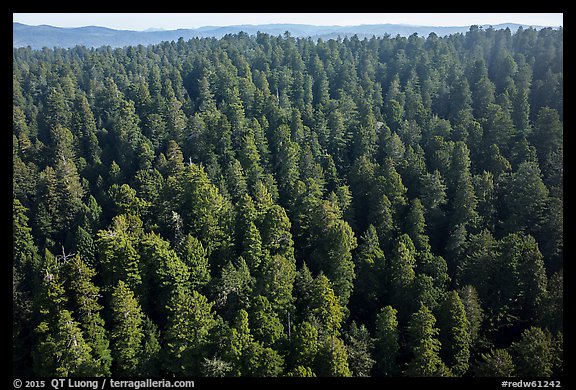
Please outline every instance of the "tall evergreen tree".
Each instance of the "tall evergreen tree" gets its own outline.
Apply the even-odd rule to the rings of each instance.
[[[351,373],[352,376],[361,377],[369,377],[373,366],[376,362],[372,357],[373,341],[367,328],[363,325],[358,326],[355,322],[352,322],[349,331],[346,335],[347,346],[348,350],[348,362]]]
[[[551,336],[548,332],[537,327],[530,327],[523,332],[520,340],[512,344],[513,351],[515,352],[515,361],[518,375],[525,376],[548,377],[552,374],[552,369],[553,365],[552,358],[552,343]]]
[[[340,335],[340,330],[344,316],[343,309],[329,279],[325,275],[321,274],[314,280],[310,297],[310,313],[319,320],[320,329],[321,334],[337,336]]]
[[[133,235],[130,231],[129,220],[126,215],[118,215],[114,220],[110,230],[99,230],[97,244],[100,261],[103,267],[102,276],[106,284],[110,286],[115,286],[119,280],[123,280],[129,286],[131,290],[135,290],[139,288],[142,282],[139,263],[140,257]]]
[[[190,277],[190,272],[186,266],[174,250],[170,248],[169,242],[154,233],[149,233],[144,236],[140,242],[139,252],[141,253],[141,266],[143,277],[142,292],[141,296],[145,297],[142,301],[143,306],[150,312],[153,319],[158,318],[157,322],[163,326],[164,320],[168,316],[167,307],[171,297],[178,288],[187,288]]]
[[[320,344],[318,352],[316,365],[318,372],[318,376],[323,377],[349,377],[351,374],[348,362],[348,354],[347,349],[343,341],[339,338],[335,336],[327,336]]]
[[[103,308],[99,303],[100,293],[100,289],[92,282],[97,273],[91,268],[81,259],[80,255],[76,255],[65,263],[63,269],[67,276],[66,282],[71,304],[83,335],[85,341],[90,348],[91,361],[87,364],[83,374],[87,376],[109,376],[112,359],[110,352],[108,336],[105,325],[100,313]]]
[[[470,345],[471,349],[477,342],[480,336],[480,332],[482,324],[484,318],[483,311],[476,289],[470,285],[465,285],[458,292],[458,294],[466,312],[466,316],[468,320],[468,326],[467,333],[470,339]]]
[[[86,376],[94,372],[90,368],[86,367],[91,365],[90,347],[84,339],[81,331],[77,322],[72,319],[71,313],[67,310],[63,309],[56,314],[55,323],[55,328],[52,333],[47,334],[45,339],[38,344],[35,351],[36,373],[42,376],[54,376],[58,377],[79,376]]]
[[[468,369],[470,354],[470,336],[469,331],[470,325],[465,308],[457,292],[453,291],[448,293],[444,301],[439,308],[438,321],[438,326],[440,330],[439,337],[442,347],[440,355],[455,376],[462,376]]]
[[[382,283],[385,279],[385,255],[380,245],[375,227],[371,224],[361,239],[361,243],[355,253],[356,273],[357,277],[354,284],[354,292],[352,296],[350,305],[357,314],[362,318],[369,317],[370,314],[375,312],[380,300],[384,294]]]
[[[136,375],[142,352],[142,345],[144,337],[143,329],[144,323],[144,315],[140,306],[132,291],[124,281],[120,280],[114,288],[110,302],[111,319],[110,346],[113,361],[112,370],[113,375],[122,376],[132,376]]]
[[[293,334],[291,336],[291,345],[289,357],[289,363],[296,368],[299,367],[306,367],[311,370],[314,366],[314,364],[318,350],[318,330],[312,324],[307,321],[304,321],[294,326]]]
[[[189,234],[181,241],[176,249],[179,256],[182,261],[187,267],[190,275],[189,280],[190,288],[196,290],[205,286],[210,282],[211,278],[210,268],[206,252],[201,242],[196,238]]]
[[[193,376],[200,375],[201,370],[200,363],[205,354],[209,334],[215,323],[211,310],[212,304],[202,295],[195,291],[190,291],[180,286],[173,291],[167,308],[170,313],[163,337],[165,346],[163,352],[165,356],[163,360],[165,368],[168,372],[178,376]]]
[[[422,376],[426,377],[433,376],[451,376],[450,370],[444,363],[439,355],[441,344],[437,338],[439,333],[439,329],[434,327],[436,320],[433,314],[427,307],[422,304],[417,312],[412,315],[408,327],[408,334],[412,359],[406,368],[405,375],[417,377]]]
[[[511,356],[506,349],[496,349],[480,355],[481,360],[476,363],[474,367],[474,375],[478,377],[512,377],[515,373],[515,366]]]
[[[376,362],[375,369],[375,375],[380,376],[395,376],[399,374],[399,368],[397,364],[397,359],[400,349],[400,335],[398,327],[398,322],[396,317],[397,311],[389,305],[381,309],[376,318],[375,331],[375,358]]]

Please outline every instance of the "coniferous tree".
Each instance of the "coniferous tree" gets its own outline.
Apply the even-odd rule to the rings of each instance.
[[[103,307],[99,304],[100,290],[94,283],[92,279],[96,276],[96,272],[91,268],[81,259],[80,255],[77,255],[65,262],[63,270],[67,276],[67,288],[74,313],[77,319],[85,341],[90,348],[91,361],[85,367],[84,375],[89,376],[109,376],[112,358],[110,353],[108,335],[105,328],[105,324],[100,314]]]
[[[86,367],[91,365],[90,347],[83,338],[82,333],[77,322],[72,319],[71,313],[64,309],[58,312],[55,319],[55,328],[53,333],[47,335],[45,339],[39,343],[35,352],[36,356],[42,356],[42,363],[37,362],[41,358],[36,358],[37,363],[36,372],[43,376],[48,374],[59,377],[78,376],[86,376],[94,373],[91,368]]]
[[[431,376],[451,376],[450,370],[442,360],[439,354],[441,347],[441,342],[437,339],[439,331],[435,326],[436,320],[433,314],[427,307],[422,304],[417,312],[412,315],[408,327],[408,336],[412,355],[412,359],[408,364],[405,373],[408,376],[422,376],[426,377]]]
[[[32,301],[30,295],[26,293],[24,289],[21,285],[23,279],[21,275],[13,265],[12,269],[13,285],[12,283],[13,299],[13,329],[12,333],[13,349],[12,355],[13,359],[13,374],[18,375],[32,372],[30,360],[32,343],[31,338],[33,334],[32,313]]]
[[[511,377],[515,375],[515,366],[511,356],[506,349],[496,349],[480,355],[481,359],[474,365],[474,375],[480,377]]]
[[[516,172],[510,175],[504,186],[505,190],[503,200],[506,206],[502,213],[503,223],[502,229],[507,232],[524,231],[534,234],[541,225],[546,200],[549,193],[548,189],[542,181],[540,168],[537,162],[527,161],[520,164]]]
[[[217,306],[224,308],[223,314],[227,319],[239,310],[249,307],[250,303],[250,298],[252,294],[255,281],[244,259],[241,257],[235,262],[229,262],[222,270],[220,278],[214,284],[214,300]]]
[[[78,133],[79,155],[83,156],[88,164],[98,164],[100,161],[100,156],[102,152],[98,140],[96,122],[89,102],[86,96],[78,94],[76,97],[74,104],[74,110],[72,116],[72,128]]]
[[[310,314],[314,316],[319,322],[320,326],[320,333],[327,335],[332,335],[336,337],[340,334],[340,330],[344,316],[343,310],[337,295],[333,289],[330,281],[325,275],[321,274],[314,280],[310,296]]]
[[[311,371],[314,366],[314,364],[318,350],[318,332],[317,328],[307,321],[304,321],[299,324],[295,325],[291,338],[291,347],[288,362],[297,369],[299,367],[307,368]]]
[[[26,214],[28,211],[18,199],[14,199],[13,204],[13,265],[16,269],[26,279],[21,282],[26,284],[21,286],[26,291],[31,291],[36,280],[34,275],[40,270],[40,256],[32,234],[32,230],[29,225],[29,218]]]
[[[189,280],[190,288],[196,290],[205,286],[211,281],[211,274],[206,252],[201,242],[196,238],[189,234],[181,241],[176,249],[179,256],[182,261],[187,267],[190,275]]]
[[[142,376],[149,376],[154,377],[159,376],[160,370],[160,353],[161,349],[160,340],[160,333],[156,324],[147,316],[145,315],[143,327],[144,337],[143,342],[142,353],[139,361],[138,374]]]
[[[140,306],[132,291],[124,281],[120,280],[114,288],[110,302],[111,317],[110,347],[113,360],[112,373],[119,376],[132,376],[136,375],[142,352],[142,345],[144,337],[143,329],[144,323],[144,315]]]
[[[208,336],[215,323],[211,310],[213,305],[204,296],[193,290],[189,291],[182,286],[174,290],[167,305],[169,316],[163,337],[164,341],[164,348],[162,352],[166,355],[163,359],[166,371],[178,376],[195,376],[201,373],[199,364],[204,356],[208,340]]]
[[[348,352],[348,364],[351,372],[351,376],[360,377],[366,377],[370,376],[372,368],[376,362],[372,357],[373,341],[366,327],[363,325],[358,326],[356,322],[352,322],[349,331],[346,336],[346,344]]]
[[[563,310],[561,309],[563,306],[563,270],[560,270],[549,277],[547,285],[547,296],[543,304],[543,309],[541,312],[541,322],[552,332],[562,331],[563,327]]]
[[[411,291],[415,284],[416,280],[416,274],[414,269],[416,266],[416,251],[410,238],[406,233],[396,239],[394,246],[394,251],[391,255],[388,265],[388,271],[390,298],[394,306],[401,308],[401,318],[404,319],[409,315],[410,309],[414,306]]]
[[[511,345],[515,354],[514,360],[516,365],[517,374],[523,376],[542,376],[547,377],[551,375],[553,366],[552,344],[551,335],[547,332],[537,327],[530,327],[523,332],[520,340]]]
[[[186,266],[174,250],[170,248],[170,243],[153,233],[145,235],[140,242],[139,252],[141,253],[141,267],[143,276],[142,291],[142,295],[147,298],[142,300],[142,304],[151,314],[153,319],[158,318],[158,323],[163,324],[164,320],[168,316],[167,307],[171,296],[180,288],[187,288],[190,277],[190,272]]]
[[[395,376],[399,374],[399,368],[397,364],[397,359],[400,348],[398,322],[396,317],[397,311],[389,305],[380,310],[376,318],[375,331],[375,358],[376,362],[375,367],[375,374],[378,376]]]
[[[253,313],[251,316],[253,325],[252,327],[255,340],[263,344],[263,346],[272,348],[277,347],[277,345],[281,339],[285,338],[284,331],[284,327],[283,323],[277,314],[273,310],[272,306],[266,297],[260,295],[255,298],[251,311]]]
[[[469,332],[470,324],[466,314],[465,308],[457,292],[453,291],[448,293],[444,301],[439,308],[438,322],[438,326],[440,330],[439,337],[442,347],[440,354],[446,364],[455,376],[462,376],[468,369],[468,363],[470,356],[470,336]]]
[[[540,166],[549,177],[553,167],[553,156],[563,151],[563,126],[557,111],[548,107],[542,107],[539,112],[534,126],[534,130],[530,138],[531,143],[536,147]]]
[[[234,320],[234,325],[231,329],[230,340],[230,349],[228,352],[233,368],[231,372],[233,376],[246,376],[256,363],[254,360],[255,357],[252,353],[252,346],[254,343],[253,337],[250,332],[248,318],[248,314],[244,309],[240,309]]]
[[[429,240],[425,233],[426,225],[424,214],[424,209],[421,201],[417,198],[411,202],[410,208],[406,217],[406,230],[411,239],[416,249],[421,252],[425,252],[430,250]]]
[[[460,225],[474,227],[478,215],[476,210],[477,202],[470,173],[470,160],[468,147],[462,142],[455,143],[455,145],[450,167],[449,184],[451,189],[449,196],[452,200],[449,206],[451,212],[449,218],[451,230]]]
[[[310,367],[298,366],[292,370],[293,371],[288,372],[286,376],[289,377],[316,377],[316,376]]]
[[[110,286],[116,285],[119,280],[123,280],[132,290],[138,289],[142,282],[139,265],[140,259],[140,255],[137,250],[137,246],[134,241],[135,237],[130,233],[129,218],[125,215],[120,215],[114,218],[113,224],[109,230],[102,230],[98,232],[98,237],[97,246],[99,250],[99,254],[100,262],[103,266],[102,275],[106,284]]]
[[[375,312],[380,300],[384,294],[382,282],[385,278],[385,255],[380,245],[375,227],[371,224],[362,237],[361,242],[356,252],[355,266],[357,278],[354,284],[354,293],[352,296],[350,306],[353,307],[359,316],[366,317],[371,313]]]
[[[484,317],[483,311],[476,289],[470,285],[465,285],[458,292],[458,294],[466,312],[469,327],[467,331],[470,341],[471,350],[477,342],[480,336],[480,331]]]
[[[35,308],[39,315],[38,324],[35,329],[36,337],[36,342],[32,351],[33,367],[35,373],[39,375],[82,376],[82,367],[90,362],[90,348],[85,342],[77,322],[72,319],[70,311],[65,309],[67,299],[60,272],[60,266],[56,257],[46,248],[41,269],[43,274]],[[75,342],[74,348],[67,348]]]
[[[182,197],[178,202],[178,210],[183,219],[184,227],[200,240],[210,256],[215,252],[225,253],[230,244],[230,234],[229,227],[231,216],[231,206],[223,197],[215,185],[211,182],[203,168],[193,164],[186,167],[184,174],[182,192],[176,195]]]
[[[319,377],[347,377],[351,376],[351,373],[348,362],[348,354],[347,349],[343,341],[336,336],[331,336],[326,337],[320,344],[318,352],[316,365]]]

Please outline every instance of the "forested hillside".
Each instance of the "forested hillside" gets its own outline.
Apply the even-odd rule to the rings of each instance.
[[[562,376],[563,332],[563,29],[493,30],[472,26],[466,34],[319,40],[246,33],[125,48],[13,49],[13,374],[21,376]]]

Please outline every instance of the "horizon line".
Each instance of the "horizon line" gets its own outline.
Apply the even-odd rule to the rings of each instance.
[[[434,25],[420,24],[398,23],[364,23],[352,25],[322,25],[303,23],[292,23],[288,22],[284,23],[280,22],[276,23],[259,23],[255,24],[251,23],[216,25],[206,25],[195,27],[178,27],[171,29],[151,26],[144,29],[126,29],[97,25],[65,26],[60,26],[49,24],[29,24],[16,21],[12,23],[32,27],[50,27],[64,29],[74,29],[92,27],[103,28],[118,31],[149,32],[165,32],[181,30],[196,30],[209,27],[214,28],[252,26],[278,26],[282,25],[322,27],[327,28],[334,27],[343,28],[348,27],[387,26],[425,27],[444,28],[459,28],[475,26],[483,27],[486,26],[512,25],[534,27],[555,28],[564,27],[561,25],[551,25],[533,24],[513,22],[488,23],[476,24],[452,25]]]

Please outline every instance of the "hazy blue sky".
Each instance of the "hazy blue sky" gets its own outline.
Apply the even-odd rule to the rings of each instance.
[[[231,13],[135,13],[131,14],[123,13],[13,13],[13,21],[31,25],[46,24],[61,27],[100,26],[118,29],[135,30],[144,30],[150,28],[161,28],[170,30],[181,28],[194,28],[202,26],[218,26],[248,24],[294,23],[299,24],[330,25],[352,25],[390,23],[437,26],[462,26],[505,23],[506,22],[556,27],[563,25],[563,13],[557,13]]]

